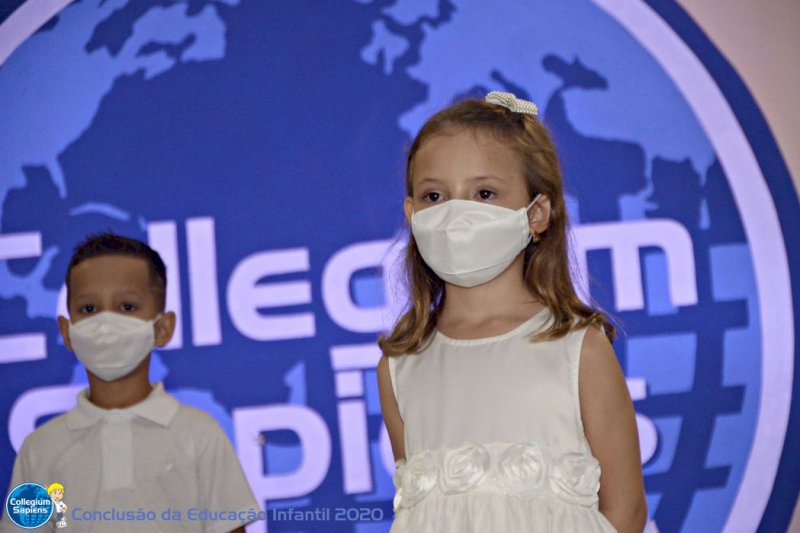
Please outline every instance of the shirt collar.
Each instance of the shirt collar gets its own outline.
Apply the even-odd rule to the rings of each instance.
[[[84,389],[77,395],[77,407],[67,412],[67,427],[72,430],[85,429],[104,419],[120,417],[125,418],[140,417],[166,427],[171,423],[179,408],[179,402],[164,390],[162,381],[154,385],[150,394],[143,401],[124,409],[103,409],[91,403],[88,397],[89,389]]]

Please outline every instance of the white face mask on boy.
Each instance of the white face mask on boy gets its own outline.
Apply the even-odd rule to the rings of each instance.
[[[473,287],[490,281],[504,271],[527,245],[531,238],[527,211],[541,198],[540,194],[526,207],[515,210],[476,201],[455,199],[414,213],[411,219],[411,229],[420,253],[428,266],[444,281],[462,287]]]
[[[91,373],[105,381],[112,381],[124,376],[133,371],[152,350],[155,344],[154,324],[161,316],[149,321],[112,312],[102,312],[69,326],[69,336],[72,348],[77,357]]]

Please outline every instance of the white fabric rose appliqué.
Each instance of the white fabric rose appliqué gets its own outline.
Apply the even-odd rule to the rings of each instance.
[[[588,507],[597,507],[600,481],[600,464],[594,457],[587,453],[569,452],[561,454],[536,442],[527,442],[508,445],[482,445],[469,443],[457,448],[441,450],[424,450],[414,453],[408,461],[398,461],[394,477],[396,492],[393,509],[411,508],[435,491],[443,495],[459,495],[481,488],[532,501],[542,497],[549,500],[554,497],[563,502]]]
[[[595,505],[598,501],[598,495],[600,475],[600,466],[597,460],[589,455],[577,453],[565,453],[558,459],[550,479],[551,490],[560,498],[567,502],[589,507]]]
[[[519,496],[529,500],[536,498],[540,493],[545,484],[548,474],[548,465],[541,446],[537,443],[527,443],[510,446],[500,457],[496,466],[497,480],[499,485],[506,494]]]
[[[486,476],[490,468],[491,460],[488,450],[482,446],[469,444],[458,448],[449,450],[444,455],[439,478],[440,488],[443,493],[450,494],[466,492],[479,485]]]
[[[436,485],[438,474],[438,468],[432,453],[426,451],[414,454],[408,461],[402,460],[398,461],[394,477],[396,492],[394,500],[394,509],[396,510],[402,507],[408,508],[413,506],[426,496]]]

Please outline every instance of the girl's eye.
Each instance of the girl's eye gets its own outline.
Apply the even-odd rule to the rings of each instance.
[[[121,305],[121,309],[127,312],[131,312],[136,310],[136,306],[132,304],[128,303],[124,303]]]
[[[95,312],[96,310],[95,306],[91,304],[86,304],[88,305],[84,305],[79,308],[79,312],[82,314],[90,314]]]
[[[497,195],[493,192],[488,190],[480,190],[479,193],[480,198],[484,200],[488,200],[493,198]]]
[[[441,198],[441,194],[437,192],[431,192],[426,194],[422,197],[429,202],[436,202],[440,200]]]

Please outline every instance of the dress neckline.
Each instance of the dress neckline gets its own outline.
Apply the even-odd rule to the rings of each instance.
[[[459,339],[450,337],[443,333],[439,329],[435,329],[435,337],[445,343],[453,345],[476,345],[494,343],[518,336],[530,328],[531,333],[542,326],[550,316],[549,309],[545,306],[534,314],[534,315],[521,323],[510,331],[497,335],[486,337],[471,339]]]

